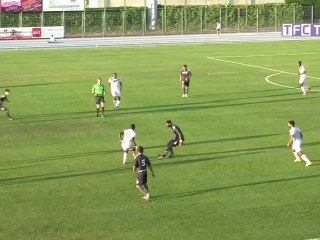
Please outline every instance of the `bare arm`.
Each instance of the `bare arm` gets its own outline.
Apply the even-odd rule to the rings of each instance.
[[[119,138],[121,143],[123,140],[124,132],[123,131],[119,133]]]
[[[151,172],[153,177],[155,177],[155,175],[153,169],[151,165],[149,165],[149,168]]]
[[[293,142],[293,136],[291,135],[289,140],[287,144],[287,146],[290,146]]]

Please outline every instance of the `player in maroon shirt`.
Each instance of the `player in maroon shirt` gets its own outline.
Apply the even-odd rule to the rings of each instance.
[[[188,69],[186,64],[184,64],[181,71],[180,72],[180,82],[182,85],[182,97],[188,97],[189,88],[190,82],[190,78],[192,77],[192,73],[191,73],[190,69]]]

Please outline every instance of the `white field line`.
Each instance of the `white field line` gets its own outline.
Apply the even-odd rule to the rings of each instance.
[[[275,83],[270,81],[269,78],[273,77],[274,76],[282,74],[283,73],[277,73],[270,75],[265,78],[265,81],[269,83],[274,85],[279,86],[286,88],[295,89],[300,89],[298,88],[292,87],[280,84]]]
[[[320,52],[313,52],[311,53],[300,53],[284,54],[267,54],[251,55],[236,55],[222,56],[218,56],[218,58],[237,58],[254,57],[271,57],[275,56],[273,57],[280,56],[288,56],[305,55],[313,55],[317,54],[317,56]]]
[[[285,73],[286,74],[293,75],[297,75],[294,73],[288,72],[280,70],[264,67],[250,64],[246,64],[244,63],[227,60],[220,59],[211,57],[207,57],[205,58],[217,61],[229,63],[238,65],[250,67],[255,68],[272,71],[278,73],[270,75],[265,78],[265,81],[271,84],[287,88],[291,88],[293,89],[296,87],[292,87],[275,83],[271,82],[269,79],[274,76]],[[320,80],[320,78],[309,76],[307,77],[315,79]],[[317,90],[311,90],[314,91],[319,91]]]

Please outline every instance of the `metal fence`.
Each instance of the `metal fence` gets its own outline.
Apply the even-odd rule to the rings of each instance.
[[[223,32],[248,32],[271,31],[280,31],[281,24],[286,23],[320,23],[320,8],[311,6],[303,6],[292,4],[266,4],[264,5],[225,5],[203,6],[159,6],[156,12],[157,17],[155,22],[152,24],[155,16],[150,16],[150,9],[147,7],[126,7],[94,9],[86,9],[85,11],[71,12],[40,12],[0,13],[0,28],[20,27],[65,26],[65,37],[100,37],[115,36],[148,35],[187,34],[194,33],[200,34],[213,33],[215,30],[216,22],[221,22]]]

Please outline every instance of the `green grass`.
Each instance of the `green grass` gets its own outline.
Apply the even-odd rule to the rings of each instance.
[[[0,89],[11,88],[9,108],[15,121],[8,121],[2,111],[0,117],[0,239],[8,240],[41,239],[47,240],[146,239],[209,239],[299,240],[320,237],[319,178],[319,91],[302,98],[298,89],[290,89],[265,83],[266,77],[277,72],[205,58],[210,57],[297,73],[297,60],[303,60],[310,76],[319,77],[318,41],[289,41],[285,42],[110,48],[53,50],[1,51]],[[148,179],[152,200],[148,203],[142,202],[140,194],[135,188],[135,176],[130,166],[122,166],[122,154],[117,134],[132,123],[137,125],[137,143],[146,147],[145,152],[151,159],[157,177]],[[114,71],[118,72],[124,83],[121,111],[114,111],[109,93],[107,99],[107,115],[105,119],[95,117],[95,108],[90,89],[98,76],[106,80]],[[294,157],[286,146],[289,137],[287,123],[293,118],[304,133],[304,150],[313,161],[313,167],[305,168],[304,164],[293,163]],[[176,158],[161,161],[156,158],[156,153],[161,153],[172,134],[163,124],[169,118],[183,129],[186,139],[186,146],[175,149]],[[181,65],[187,63],[193,73],[189,99],[181,98],[178,76]],[[270,78],[273,82],[288,86],[297,86],[297,75],[281,74]],[[320,90],[320,80],[310,78],[309,82],[315,90]]]

